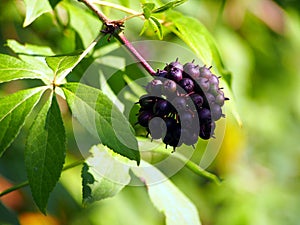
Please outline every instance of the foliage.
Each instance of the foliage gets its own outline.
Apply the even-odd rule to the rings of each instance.
[[[195,151],[184,147],[174,154],[159,143],[144,139],[145,131],[135,125],[138,107],[134,104],[143,90],[136,80],[149,77],[126,56],[131,52],[122,53],[115,51],[119,44],[114,36],[100,32],[105,27],[93,11],[81,2],[70,0],[52,0],[34,1],[24,0],[24,2],[4,1],[0,10],[0,157],[0,174],[15,183],[22,183],[11,188],[15,191],[29,183],[30,191],[21,189],[26,197],[30,195],[41,212],[53,215],[63,224],[234,224],[298,224],[298,219],[299,155],[297,139],[300,125],[299,85],[300,81],[299,70],[300,35],[299,10],[287,1],[257,1],[248,4],[235,1],[192,1],[176,0],[163,3],[157,0],[149,1],[90,1],[109,18],[124,23],[124,33],[131,40],[162,40],[180,44],[190,49],[205,65],[212,65],[214,73],[221,75],[225,93],[230,99],[227,109],[226,127],[220,122],[216,136],[221,146],[219,155],[208,169],[225,179],[220,186],[218,177],[202,168],[214,154],[203,150],[219,146],[203,141],[198,141]],[[34,203],[22,201],[23,208],[13,208],[17,213],[9,209],[4,194],[0,192],[1,198],[0,211],[2,223],[9,224],[22,224],[22,212],[32,210]],[[100,84],[85,79],[84,73],[91,64],[98,61],[100,65],[99,74]],[[152,49],[158,54],[177,57],[175,49],[163,52],[158,49]],[[179,164],[185,167],[168,180],[168,173]],[[226,132],[223,140],[218,139],[222,129]],[[83,147],[76,144],[76,137],[83,141]],[[168,166],[159,163],[169,157]],[[153,184],[152,177],[162,181],[158,184]],[[147,57],[147,50],[141,53]],[[85,149],[85,156],[80,149]],[[270,10],[266,14],[263,9]]]

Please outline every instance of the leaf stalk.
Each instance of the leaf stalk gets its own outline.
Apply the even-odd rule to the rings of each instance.
[[[125,36],[123,33],[120,33],[122,26],[123,28],[124,21],[120,20],[116,20],[116,21],[108,19],[93,3],[91,0],[77,0],[83,3],[93,11],[104,24],[106,28],[107,29],[103,32],[108,32],[116,38],[120,43],[124,45],[127,49],[138,61],[149,74],[153,76],[156,72],[140,54]]]

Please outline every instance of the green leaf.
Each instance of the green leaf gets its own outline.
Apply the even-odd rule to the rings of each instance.
[[[155,4],[153,3],[144,3],[146,4],[142,4],[144,5],[142,6],[145,19],[149,19],[151,15],[153,8],[154,10]]]
[[[69,3],[65,1],[64,1],[62,5],[64,5],[67,10],[68,10],[70,18],[70,24],[73,29],[77,32],[82,40],[83,44],[85,48],[95,39],[97,35],[100,31],[102,25],[96,17],[86,11],[82,8],[74,6],[74,4]]]
[[[39,100],[44,91],[45,91],[46,87],[37,87],[39,88],[34,88],[20,91],[18,92],[2,98],[0,98],[0,128],[1,126],[0,133],[0,157],[13,141],[16,137],[23,126],[25,122],[25,120]]]
[[[166,150],[165,148],[165,144],[163,142],[158,145],[159,144],[152,141],[149,141],[149,138],[139,137],[137,138],[140,148],[143,149],[151,149],[151,145],[152,147],[151,153],[155,156],[157,152],[158,154],[158,158],[172,157],[182,162],[185,167],[189,169],[196,174],[205,178],[213,182],[215,182],[215,184],[220,185],[222,180],[216,175],[210,172],[205,170],[198,165],[196,163],[189,159],[185,156],[177,151],[178,152],[171,152]]]
[[[185,16],[180,13],[176,12],[168,12],[167,20],[173,23],[173,26],[166,26],[174,33],[188,45],[202,60],[206,65],[211,65],[213,61],[217,68],[219,72],[226,81],[231,88],[231,75],[229,71],[225,69],[223,62],[221,58],[213,37],[202,23],[198,20],[194,18]]]
[[[45,57],[48,56],[54,55],[53,51],[49,47],[45,46],[40,46],[28,44],[27,43],[23,45],[14,40],[7,40],[7,46],[15,52],[21,60],[31,65],[31,69],[35,69],[36,70],[41,71],[49,78],[47,79],[53,80],[53,73],[51,69],[48,66],[45,60]]]
[[[25,27],[29,25],[37,18],[43,14],[52,10],[51,5],[50,5],[48,0],[24,0],[26,7],[26,15],[25,20],[23,24],[23,27]]]
[[[45,213],[47,203],[50,193],[55,186],[60,176],[64,164],[66,147],[66,135],[58,104],[54,95],[52,98],[49,98],[35,119],[29,131],[26,143],[25,152],[25,162],[28,179],[34,201],[42,212]]]
[[[146,94],[145,88],[140,85],[135,81],[130,78],[129,76],[125,75],[124,74],[123,78],[125,81],[127,85],[134,94],[137,99],[141,96],[145,94]]]
[[[61,77],[65,77],[66,74],[70,73],[72,68],[77,64],[78,60],[80,57],[80,55],[68,55],[64,56],[60,56],[46,57],[46,61],[48,65],[52,70],[54,73],[54,78],[55,76],[57,80],[58,79]]]
[[[145,33],[145,32],[149,27],[150,23],[149,20],[145,20],[143,26],[139,35],[140,36]]]
[[[101,143],[107,146],[116,152],[130,159],[135,160],[139,163],[140,159],[140,154],[139,154],[137,141],[134,135],[134,131],[130,124],[123,114],[119,111],[117,107],[113,105],[109,98],[100,90],[80,83],[67,83],[62,86],[68,104],[72,112],[73,116],[77,118],[80,123],[93,135],[100,138]]]
[[[148,193],[152,202],[157,209],[165,214],[166,218],[166,225],[200,225],[201,223],[199,219],[198,211],[193,203],[162,173],[155,167],[149,164],[142,160],[140,167],[132,167],[131,169],[134,174],[140,178],[142,182],[144,182],[147,187]],[[163,180],[163,182],[155,183],[159,180]]]
[[[36,69],[31,65],[14,57],[8,55],[2,54],[0,54],[0,83],[11,81],[19,79],[40,79],[44,81],[46,84],[46,81],[51,82],[49,79],[48,75],[47,75],[42,71]]]
[[[129,162],[128,158],[126,158],[114,152],[105,146],[101,145],[96,145],[98,146],[94,146],[90,149],[91,157],[87,158],[86,162],[83,167],[82,172],[83,204],[89,204],[106,198],[115,196],[118,193],[130,182],[129,167]]]
[[[124,104],[118,99],[116,95],[106,81],[106,79],[102,71],[100,69],[99,72],[99,76],[100,88],[103,93],[113,102],[120,111],[120,112],[124,112],[124,108],[125,108]]]
[[[154,17],[151,16],[149,20],[150,24],[154,31],[157,35],[160,40],[164,39],[163,38],[163,35],[162,26],[160,22]]]
[[[29,44],[27,43],[23,45],[16,41],[12,39],[8,39],[10,40],[7,40],[7,46],[11,49],[17,54],[37,55],[45,56],[49,56],[54,54],[50,47],[46,46],[40,46]]]
[[[62,0],[49,0],[50,6],[51,4],[52,9],[56,8],[54,7]]]
[[[172,8],[174,8],[182,4],[188,0],[176,0],[174,1],[169,2],[158,8],[152,11],[152,13],[159,13],[163,12]]]

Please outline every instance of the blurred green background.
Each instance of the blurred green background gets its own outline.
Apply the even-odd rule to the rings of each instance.
[[[176,9],[201,21],[214,36],[226,66],[232,73],[232,97],[226,108],[226,130],[223,142],[217,157],[208,169],[224,179],[223,183],[219,186],[196,175],[185,167],[170,179],[192,200],[198,208],[202,225],[299,225],[300,193],[300,147],[299,143],[300,133],[300,6],[298,1],[244,0],[230,0],[226,1],[210,0],[190,0]],[[154,208],[144,187],[127,187],[115,197],[97,203],[85,209],[81,205],[80,168],[74,168],[63,173],[61,180],[50,197],[49,208],[49,217],[45,218],[39,214],[33,203],[29,188],[25,188],[2,199],[5,204],[16,212],[23,224],[58,224],[133,225],[164,224],[164,216]],[[43,15],[30,26],[23,29],[24,11],[24,3],[19,0],[1,0],[0,15],[0,52],[13,54],[5,45],[6,39],[14,39],[22,43],[27,43],[50,46],[57,53],[67,53],[81,48],[76,32],[49,13]],[[0,160],[0,187],[2,191],[12,183],[18,183],[26,179],[23,158],[24,141],[26,132],[26,127]],[[126,34],[129,40],[157,39],[149,35],[138,36],[141,26],[140,19],[134,19],[128,23]],[[69,137],[69,160],[80,157],[72,132],[70,116],[66,110],[64,115]],[[32,85],[32,82],[19,81],[0,85],[1,96]],[[131,8],[139,10],[139,1],[123,1]],[[174,35],[168,34],[164,39],[171,42],[178,41]],[[106,9],[108,13],[118,18],[118,14]],[[238,113],[240,120],[236,119]],[[195,158],[199,157],[196,153]]]

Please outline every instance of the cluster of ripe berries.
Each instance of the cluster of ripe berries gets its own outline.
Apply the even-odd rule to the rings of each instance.
[[[215,122],[224,116],[222,109],[225,100],[228,100],[219,86],[219,78],[211,73],[210,68],[205,66],[201,67],[194,64],[194,61],[183,65],[177,60],[166,65],[163,70],[158,70],[153,80],[148,83],[146,87],[147,94],[142,96],[139,100],[140,108],[138,115],[138,122],[141,126],[145,127],[153,139],[162,139],[165,144],[176,148],[183,144],[190,145],[194,145],[197,141],[199,137],[203,139],[208,139],[214,135],[215,126]]]

